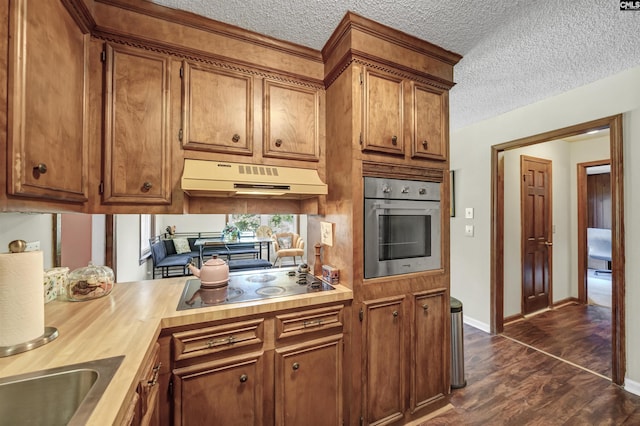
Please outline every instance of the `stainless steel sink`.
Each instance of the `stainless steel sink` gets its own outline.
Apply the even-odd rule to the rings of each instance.
[[[85,424],[125,356],[118,356],[109,358],[24,374],[0,379],[0,425],[81,425]]]

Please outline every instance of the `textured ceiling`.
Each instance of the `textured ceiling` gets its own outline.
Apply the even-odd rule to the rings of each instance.
[[[463,55],[463,59],[454,68],[455,87],[450,91],[451,126],[454,130],[600,79],[640,64],[640,12],[619,11],[619,0],[583,0],[578,2],[562,0],[473,0],[453,1],[431,0],[200,0],[151,0],[157,4],[188,11],[276,38],[320,50],[348,10]]]

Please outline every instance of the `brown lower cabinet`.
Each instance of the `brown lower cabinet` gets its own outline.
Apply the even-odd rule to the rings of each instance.
[[[344,304],[316,308],[282,312],[259,318],[240,318],[182,328],[178,331],[164,331],[161,339],[164,357],[170,356],[171,369],[164,379],[168,382],[160,387],[167,390],[169,410],[165,407],[162,424],[198,426],[196,425],[342,425],[343,413],[343,318]]]
[[[413,414],[428,413],[433,405],[445,401],[445,396],[448,392],[447,369],[447,343],[445,330],[448,325],[448,302],[444,288],[435,290],[397,295],[379,299],[364,301],[361,313],[363,332],[363,414],[361,424],[374,425],[400,424]]]
[[[158,383],[161,365],[159,357],[160,347],[158,343],[156,343],[148,360],[144,365],[136,390],[130,401],[127,413],[122,423],[123,426],[156,426],[160,424],[159,385]]]

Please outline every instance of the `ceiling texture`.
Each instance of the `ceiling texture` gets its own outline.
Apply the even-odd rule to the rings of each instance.
[[[423,0],[151,0],[157,4],[186,11],[320,51],[346,12],[350,11],[462,55],[463,59],[454,67],[454,79],[456,83],[450,93],[450,122],[452,131],[640,65],[640,11],[620,11],[620,0],[584,0],[580,1],[554,0],[467,0],[459,1]]]

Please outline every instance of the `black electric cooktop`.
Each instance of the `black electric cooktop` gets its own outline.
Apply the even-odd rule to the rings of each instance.
[[[231,273],[229,278],[226,299],[220,302],[211,304],[204,302],[197,293],[200,288],[200,280],[196,278],[187,280],[177,308],[178,311],[227,304],[310,293],[334,290],[332,286],[311,274],[298,272],[294,269],[284,268],[270,269]]]

